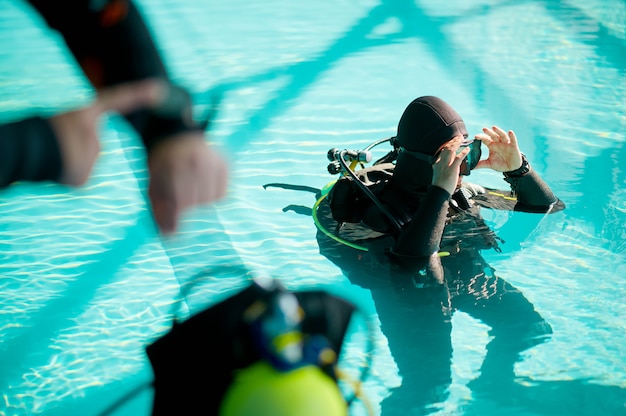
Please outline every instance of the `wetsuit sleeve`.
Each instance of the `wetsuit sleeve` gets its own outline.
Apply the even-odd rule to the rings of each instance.
[[[535,170],[531,170],[522,176],[516,177],[505,177],[505,179],[511,186],[511,188],[518,201],[514,208],[516,211],[533,212],[555,212],[563,209],[564,205],[555,195],[547,184],[543,180]]]
[[[61,156],[55,135],[49,123],[45,119],[35,117],[16,122],[0,125],[0,189],[16,181],[23,180],[35,181],[58,180],[61,174]]]
[[[390,254],[394,259],[403,263],[417,263],[421,262],[426,263],[429,258],[438,251],[440,242],[443,234],[448,211],[450,194],[445,190],[436,186],[430,186],[429,190],[423,200],[422,200],[418,209],[407,228],[401,232]]]
[[[61,1],[37,0],[27,0],[40,13],[50,27],[61,34],[70,50],[91,82],[97,89],[122,83],[150,78],[160,78],[168,82],[168,74],[144,20],[131,0],[91,1],[87,0]],[[160,141],[186,131],[203,129],[191,119],[191,101],[189,95],[181,88],[172,86],[168,101],[162,108],[141,110],[125,116],[142,138],[148,152]]]

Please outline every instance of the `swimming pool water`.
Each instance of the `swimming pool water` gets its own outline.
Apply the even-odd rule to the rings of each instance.
[[[193,91],[199,115],[218,103],[208,138],[229,158],[232,174],[228,197],[218,204],[189,211],[177,236],[162,239],[155,230],[145,198],[147,176],[141,143],[120,117],[112,115],[102,123],[102,153],[88,185],[74,191],[55,184],[17,184],[0,192],[0,415],[96,415],[153,376],[143,348],[168,330],[173,313],[186,316],[243,289],[250,277],[279,279],[293,289],[320,287],[354,300],[375,323],[375,347],[365,390],[379,415],[626,415],[626,284],[626,146],[626,4],[622,1],[386,1],[250,2],[239,0],[224,2],[146,0],[139,3],[152,28],[173,78]],[[486,264],[523,296],[519,303],[502,304],[496,312],[464,308],[454,312],[448,320],[430,315],[429,298],[399,294],[387,287],[361,287],[357,276],[330,255],[309,214],[317,191],[335,178],[327,173],[326,151],[333,147],[357,149],[392,134],[406,105],[419,95],[438,95],[452,104],[464,118],[471,135],[492,124],[516,131],[524,153],[567,206],[566,211],[546,216],[483,210],[486,222],[503,239],[502,252],[482,252]],[[87,102],[93,93],[61,42],[22,2],[0,2],[0,117],[2,122],[37,112],[49,114]],[[529,331],[538,339],[516,336],[516,327],[497,332],[486,323],[508,318],[520,325],[532,321],[529,306],[540,318]],[[363,338],[357,332],[346,345],[344,364],[354,372],[363,362]],[[120,415],[149,414],[151,391],[145,390],[115,411]],[[498,173],[475,171],[470,181],[506,189]],[[498,289],[486,286],[469,288],[490,297]],[[179,305],[181,287],[190,292],[186,304]],[[355,404],[352,415],[365,414],[363,406]]]

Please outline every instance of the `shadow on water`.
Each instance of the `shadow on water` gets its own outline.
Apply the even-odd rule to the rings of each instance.
[[[320,253],[334,263],[352,283],[370,291],[381,323],[381,330],[388,340],[389,348],[402,376],[402,383],[382,404],[382,415],[411,414],[430,414],[443,409],[452,381],[452,314],[456,311],[465,312],[489,327],[489,340],[479,374],[468,386],[473,398],[463,405],[468,414],[480,414],[480,407],[490,403],[502,408],[531,411],[535,414],[555,415],[562,414],[593,414],[595,409],[603,409],[612,414],[623,410],[626,403],[626,390],[619,387],[595,385],[584,380],[552,381],[533,381],[520,379],[515,374],[514,366],[521,361],[521,353],[548,340],[553,330],[521,292],[496,274],[477,249],[464,248],[440,259],[444,272],[445,285],[426,283],[420,275],[394,272],[384,254],[384,247],[389,247],[390,241],[383,238],[359,242],[367,247],[368,251],[357,250],[333,240],[318,229],[317,237]],[[320,190],[286,184],[265,184],[266,189],[274,187],[312,193],[319,199]],[[302,205],[289,205],[282,210],[312,216],[312,209]],[[318,216],[329,216],[324,207],[320,205]],[[597,398],[604,398],[605,402],[599,403]]]

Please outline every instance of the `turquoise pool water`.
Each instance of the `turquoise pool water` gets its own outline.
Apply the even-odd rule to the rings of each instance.
[[[53,184],[17,184],[0,192],[0,415],[96,415],[153,377],[143,348],[167,331],[179,302],[181,285],[191,293],[181,314],[198,311],[243,288],[251,277],[279,279],[292,289],[320,287],[345,296],[361,306],[375,323],[375,348],[365,390],[378,415],[626,415],[626,258],[626,5],[622,0],[518,1],[235,1],[224,2],[148,0],[139,3],[154,31],[173,78],[193,91],[199,113],[208,110],[216,96],[222,100],[208,136],[230,161],[232,174],[228,197],[222,203],[189,211],[177,236],[160,238],[147,208],[145,159],[138,139],[119,117],[109,116],[102,124],[102,153],[89,184],[75,191]],[[492,124],[516,130],[523,151],[568,208],[548,217],[484,210],[485,221],[503,238],[502,251],[481,253],[497,276],[522,294],[518,302],[504,303],[497,310],[461,308],[448,319],[430,315],[429,300],[363,283],[326,252],[310,215],[317,191],[334,178],[326,171],[326,153],[330,147],[359,148],[392,134],[405,106],[418,95],[441,95],[463,115],[471,135]],[[0,1],[0,119],[7,122],[36,111],[48,114],[86,102],[93,94],[60,41],[20,1]],[[152,393],[146,389],[115,411],[116,415],[147,415]],[[354,372],[363,363],[363,340],[358,333],[349,339],[342,362]],[[534,319],[541,339],[531,339],[521,333],[493,330],[501,318],[518,324]],[[497,174],[477,170],[471,180],[501,189],[506,185]],[[499,291],[484,281],[485,287],[469,287],[489,298]],[[356,404],[351,414],[365,414],[363,407]]]

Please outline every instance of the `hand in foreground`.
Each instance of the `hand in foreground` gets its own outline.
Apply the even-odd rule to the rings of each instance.
[[[469,147],[465,147],[462,151],[457,154],[459,148],[463,141],[463,136],[458,136],[444,144],[440,152],[439,157],[433,165],[433,175],[432,184],[441,188],[453,194],[459,184],[460,172],[460,166],[463,161],[470,150]]]
[[[515,133],[511,130],[507,132],[496,126],[491,129],[487,128],[482,129],[484,133],[478,134],[474,137],[482,142],[489,148],[489,157],[478,162],[476,169],[481,168],[490,168],[499,172],[506,172],[515,170],[521,167],[522,163],[522,159]]]
[[[161,100],[163,85],[157,80],[145,80],[111,87],[100,90],[95,101],[87,107],[53,116],[49,121],[52,128],[56,135],[61,155],[63,168],[59,182],[73,186],[83,185],[89,177],[100,150],[100,145],[98,131],[100,118],[105,112],[114,111],[121,113],[127,113],[142,107],[147,107],[155,105]]]
[[[148,163],[150,176],[149,187],[149,194],[156,223],[161,231],[167,234],[176,231],[179,218],[183,211],[196,205],[214,202],[224,197],[228,178],[228,168],[221,156],[205,142],[204,134],[200,132],[188,132],[174,138],[163,140],[152,149],[148,158]]]

